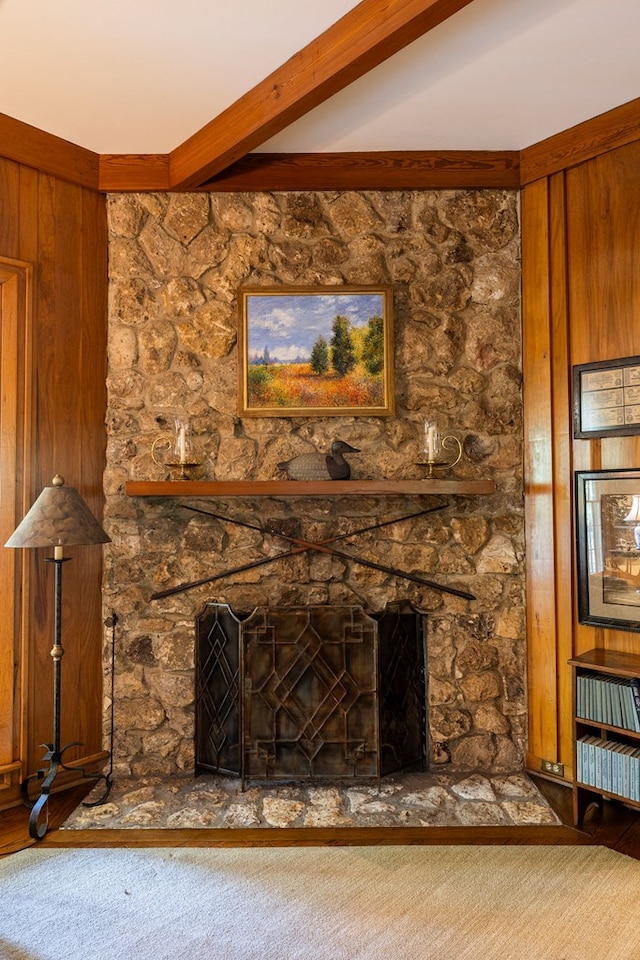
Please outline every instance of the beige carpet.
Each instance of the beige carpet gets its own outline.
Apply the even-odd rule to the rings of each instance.
[[[0,957],[4,960],[244,960],[580,960],[622,960],[636,955],[640,941],[640,862],[600,847],[517,847],[377,847],[221,849],[29,849],[0,860]]]

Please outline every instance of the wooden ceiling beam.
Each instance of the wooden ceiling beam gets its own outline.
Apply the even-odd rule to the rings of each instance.
[[[98,189],[98,174],[99,158],[98,154],[4,114],[0,114],[0,156],[6,158],[69,182],[94,190]]]
[[[198,187],[335,94],[469,4],[473,0],[363,0],[358,5],[214,119],[170,153],[170,189],[178,190]]]
[[[496,188],[501,189],[519,189],[519,151],[443,151],[400,151],[321,153],[252,153],[240,159],[195,190],[215,192],[252,192],[275,191],[468,189]],[[104,192],[163,192],[169,190],[168,171],[168,155],[100,155],[99,189]]]
[[[158,191],[163,192],[169,190],[169,154],[102,154],[99,163],[99,189],[104,192]]]
[[[222,171],[200,188],[214,192],[342,190],[480,189],[485,188],[519,189],[519,151],[389,151],[385,152],[322,153],[277,154],[273,153],[256,153],[247,155]]]

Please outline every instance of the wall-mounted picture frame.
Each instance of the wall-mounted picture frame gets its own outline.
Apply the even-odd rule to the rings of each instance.
[[[586,439],[610,436],[626,436],[640,434],[640,355],[618,359],[577,365],[573,366],[573,391],[574,437]]]
[[[239,293],[239,412],[241,416],[280,417],[325,416],[381,416],[394,414],[394,380],[392,290],[390,286],[324,286],[316,287],[244,288]]]
[[[640,632],[640,470],[607,470],[575,472],[575,489],[579,621],[584,624]]]

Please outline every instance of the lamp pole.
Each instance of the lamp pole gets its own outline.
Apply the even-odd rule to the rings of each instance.
[[[31,810],[29,821],[29,833],[33,839],[42,839],[48,829],[48,803],[52,785],[60,768],[65,766],[62,760],[63,753],[72,746],[80,744],[76,741],[71,742],[61,749],[60,742],[61,668],[61,664],[64,651],[61,641],[62,630],[61,626],[62,608],[62,564],[70,559],[63,556],[63,547],[57,544],[54,548],[54,557],[45,558],[45,562],[54,563],[54,644],[51,650],[51,656],[53,663],[53,733],[52,742],[43,745],[47,750],[42,760],[49,763],[48,769],[41,769],[22,781],[21,790],[23,801]],[[42,780],[39,797],[33,802],[29,796],[29,784],[35,780]]]

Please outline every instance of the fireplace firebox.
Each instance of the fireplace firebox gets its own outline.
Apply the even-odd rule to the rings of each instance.
[[[425,647],[423,617],[417,612],[392,608],[372,615],[357,606],[258,607],[249,614],[235,614],[227,604],[207,603],[196,619],[196,704],[195,773],[214,772],[254,780],[353,780],[378,778],[406,769],[426,767]]]

